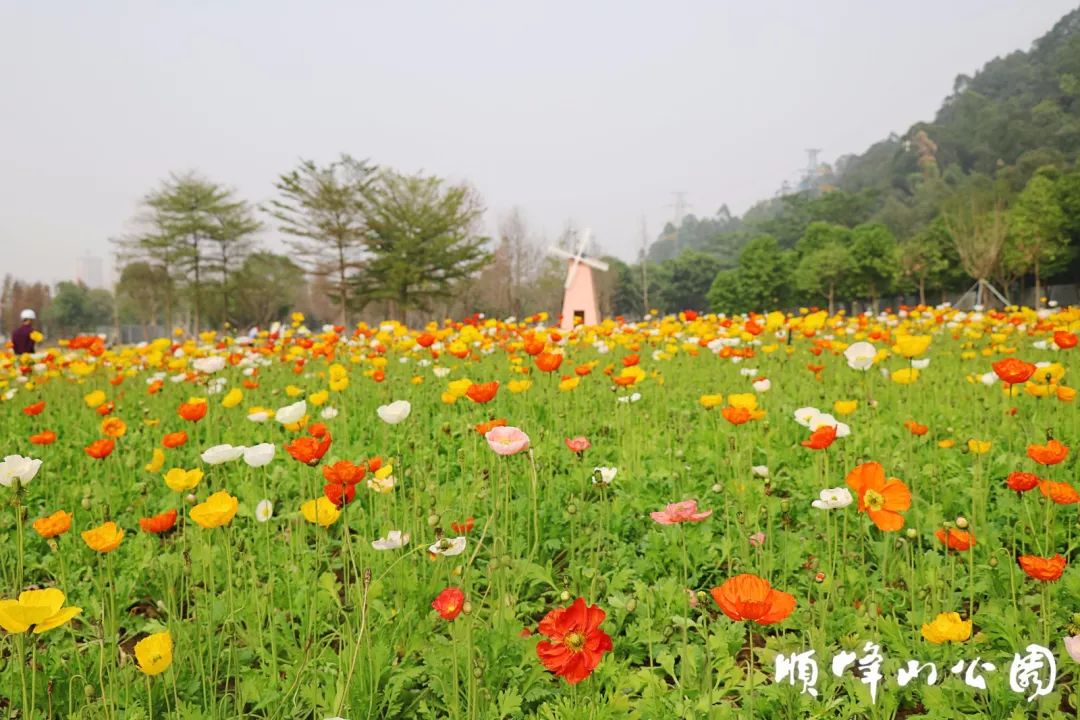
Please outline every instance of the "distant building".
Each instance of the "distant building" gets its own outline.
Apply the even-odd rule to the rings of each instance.
[[[90,289],[104,288],[103,265],[103,260],[99,257],[91,256],[77,258],[76,263],[76,280],[83,284]]]

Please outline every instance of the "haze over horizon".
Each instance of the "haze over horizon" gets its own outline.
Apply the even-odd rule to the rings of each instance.
[[[945,4],[914,0],[900,14],[877,2],[856,6],[837,0],[809,4],[778,0],[758,3],[548,3],[531,7],[489,2],[363,6],[238,2],[223,6],[15,1],[0,8],[0,64],[9,69],[0,132],[7,162],[0,176],[0,268],[21,279],[53,282],[74,277],[76,257],[112,254],[108,239],[124,233],[142,197],[173,171],[195,170],[258,205],[273,197],[273,180],[303,157],[326,163],[343,152],[407,172],[424,171],[473,184],[487,203],[492,234],[497,216],[520,206],[534,235],[553,240],[568,220],[591,228],[606,251],[630,260],[640,248],[643,214],[652,241],[672,214],[673,191],[685,191],[693,214],[710,215],[725,203],[738,215],[798,175],[808,147],[819,147],[828,163],[933,116],[960,73],[972,74],[991,58],[1027,48],[1076,5],[1074,0],[959,0]],[[273,223],[265,217],[264,244],[278,247]]]

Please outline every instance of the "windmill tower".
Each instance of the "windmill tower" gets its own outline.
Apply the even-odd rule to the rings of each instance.
[[[567,277],[564,286],[564,295],[560,328],[568,332],[578,325],[594,325],[599,323],[600,318],[592,270],[607,271],[609,266],[601,261],[585,257],[591,232],[587,229],[578,236],[577,251],[572,254],[556,247],[550,247],[550,253],[566,259],[568,263]]]

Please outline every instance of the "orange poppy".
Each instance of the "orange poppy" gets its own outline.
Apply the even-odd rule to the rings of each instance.
[[[1019,556],[1018,562],[1023,571],[1030,577],[1037,580],[1049,582],[1055,581],[1060,578],[1067,563],[1066,558],[1059,553],[1050,558],[1030,555]]]
[[[151,382],[148,386],[148,393],[152,395],[155,394],[161,390],[164,384],[162,380],[158,379]]]
[[[382,460],[380,456],[376,456],[367,460],[367,467],[369,472],[375,473],[381,468],[382,464]]]
[[[538,355],[544,351],[546,344],[542,341],[534,339],[525,342],[523,350],[529,355],[534,356]]]
[[[61,535],[70,529],[73,516],[65,511],[59,510],[51,515],[35,520],[31,527],[43,538],[52,538]]]
[[[503,418],[496,418],[491,420],[475,425],[475,430],[481,435],[485,435],[492,429],[496,427],[505,427],[507,424],[507,420]]]
[[[364,477],[366,473],[366,468],[362,464],[358,465],[346,460],[342,460],[329,465],[323,466],[322,473],[327,482],[340,485],[354,485],[360,482]]]
[[[328,432],[326,425],[323,423],[313,423],[308,430],[309,434],[314,437],[320,439]]]
[[[859,512],[865,512],[879,529],[885,531],[898,531],[904,526],[904,517],[900,514],[909,509],[911,504],[911,492],[903,482],[895,478],[887,479],[882,465],[877,462],[868,462],[854,468],[847,476],[847,484],[857,495]]]
[[[764,626],[782,621],[792,613],[796,605],[795,597],[788,593],[774,589],[767,580],[752,574],[740,574],[726,580],[721,586],[712,588],[710,592],[715,602],[728,617],[735,621],[751,621]]]
[[[30,437],[30,443],[37,445],[49,445],[56,441],[57,437],[56,433],[50,430],[46,430],[39,433],[35,434]]]
[[[1040,478],[1033,473],[1021,472],[1011,472],[1007,478],[1006,483],[1009,488],[1019,493],[1028,491],[1038,486],[1040,482]]]
[[[612,377],[612,380],[615,385],[621,387],[629,387],[636,383],[638,376],[634,375],[627,376],[618,376]]]
[[[45,401],[39,401],[23,408],[22,411],[26,416],[35,416],[40,414],[44,409],[46,404]]]
[[[537,655],[547,670],[563,678],[570,684],[576,684],[590,675],[602,659],[603,654],[613,649],[612,639],[599,627],[607,615],[600,607],[586,604],[585,600],[579,597],[568,607],[551,610],[539,623],[538,632],[546,637],[536,645]]]
[[[588,376],[592,371],[592,366],[587,364],[575,366],[575,374],[580,377]]]
[[[1056,482],[1048,480],[1042,480],[1039,484],[1039,488],[1042,495],[1048,498],[1056,504],[1065,505],[1075,504],[1080,501],[1080,493],[1070,485],[1064,482]]]
[[[177,431],[179,432],[167,433],[162,439],[162,445],[166,448],[172,449],[184,445],[188,439],[188,434],[184,431]]]
[[[542,352],[535,358],[536,367],[544,372],[554,372],[559,368],[562,362],[563,358],[562,354]]]
[[[632,354],[622,358],[622,363],[624,367],[629,367],[634,366],[639,364],[640,360],[640,356],[636,354]]]
[[[1032,444],[1027,447],[1027,454],[1029,458],[1042,465],[1055,465],[1065,460],[1070,449],[1055,439],[1051,439],[1044,445]]]
[[[327,451],[332,441],[331,435],[327,431],[320,442],[314,437],[306,436],[298,438],[284,446],[286,451],[295,459],[311,466],[317,465]]]
[[[479,404],[483,404],[491,401],[495,397],[499,387],[499,383],[495,381],[483,383],[474,383],[470,385],[466,392],[470,400]]]
[[[721,411],[724,418],[729,422],[735,425],[740,425],[748,422],[751,418],[751,414],[750,410],[744,407],[725,406]]]
[[[115,449],[115,441],[111,439],[99,439],[84,448],[84,452],[91,457],[97,459],[103,459],[109,455]]]
[[[139,523],[142,530],[149,533],[156,534],[161,534],[167,532],[175,527],[177,516],[177,512],[174,508],[154,516],[140,518]]]
[[[113,438],[118,438],[123,436],[126,432],[127,427],[123,420],[117,417],[108,417],[101,423],[101,430],[104,435]]]
[[[950,528],[946,531],[945,529],[938,529],[934,534],[947,548],[961,552],[968,550],[976,544],[973,534],[967,531],[954,528]]]
[[[207,412],[208,403],[204,402],[184,402],[179,406],[178,411],[179,416],[184,419],[193,422],[197,422],[204,418]]]
[[[1034,364],[1026,362],[1014,357],[1010,357],[992,364],[993,372],[1004,382],[1011,384],[1019,384],[1025,382],[1036,372],[1037,368]]]
[[[821,450],[829,447],[836,440],[837,428],[834,426],[823,426],[815,430],[807,440],[801,441],[801,446],[814,450]]]
[[[1078,342],[1078,338],[1076,334],[1066,331],[1056,331],[1053,335],[1053,342],[1061,349],[1069,349],[1075,347]]]
[[[904,425],[914,436],[922,436],[928,433],[928,426],[919,423],[913,420],[909,420],[904,423]]]
[[[427,348],[434,344],[437,338],[433,334],[426,332],[419,335],[416,339],[417,344],[422,347]]]
[[[102,404],[96,408],[96,412],[101,416],[107,416],[111,414],[115,408],[115,402],[109,401]]]

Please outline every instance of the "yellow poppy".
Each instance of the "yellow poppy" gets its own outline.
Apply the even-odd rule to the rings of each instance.
[[[134,650],[138,668],[146,675],[158,675],[171,665],[173,657],[173,645],[170,633],[166,631],[149,635],[136,643]]]
[[[928,641],[934,644],[942,644],[946,642],[962,642],[967,640],[971,637],[972,629],[972,620],[963,621],[957,612],[940,613],[932,622],[921,626],[921,634]]]
[[[35,590],[22,591],[16,600],[8,599],[0,601],[0,627],[10,633],[26,633],[32,626],[34,634],[39,634],[64,624],[83,611],[78,607],[63,607],[66,594],[55,588]]]
[[[335,523],[341,515],[341,511],[334,503],[324,496],[320,496],[317,500],[310,500],[302,504],[301,508],[301,512],[308,522],[316,523],[323,527],[327,527]]]
[[[209,496],[206,501],[193,507],[189,514],[192,520],[202,527],[209,529],[220,527],[229,523],[237,512],[238,506],[238,499],[224,491],[219,491]]]

